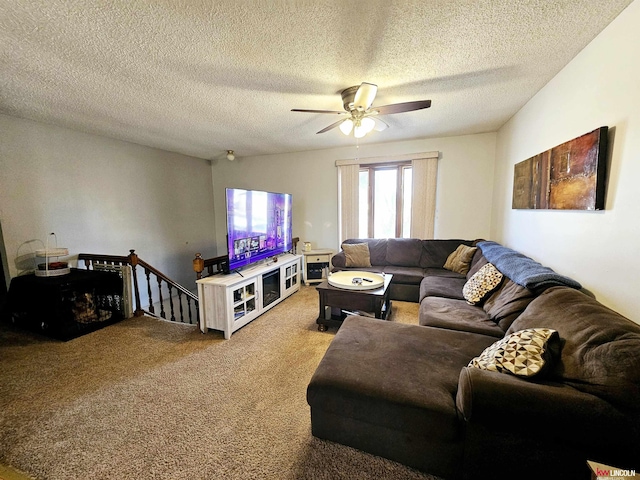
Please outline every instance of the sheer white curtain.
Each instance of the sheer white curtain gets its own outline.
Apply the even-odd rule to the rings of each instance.
[[[412,199],[411,234],[412,238],[431,239],[434,235],[435,209],[437,181],[437,171],[439,152],[418,153],[398,156],[337,160],[336,165],[338,169],[339,234],[341,242],[349,238],[359,238],[359,173],[360,165],[365,165],[412,161]]]
[[[412,201],[411,224],[411,237],[422,239],[433,239],[434,233],[437,180],[437,174],[438,158],[437,157],[417,158],[412,160]]]
[[[338,165],[338,184],[339,206],[339,223],[340,227],[339,234],[341,243],[345,240],[351,238],[358,238],[359,222],[359,164]]]

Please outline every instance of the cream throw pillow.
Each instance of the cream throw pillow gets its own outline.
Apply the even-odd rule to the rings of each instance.
[[[355,244],[343,244],[342,248],[345,254],[346,262],[346,267],[371,267],[370,258],[370,252],[367,243],[359,243]]]
[[[468,303],[473,305],[480,302],[491,292],[499,286],[503,278],[503,274],[491,263],[487,263],[468,279],[463,288],[463,296]]]
[[[471,247],[461,244],[455,251],[451,253],[444,264],[443,268],[465,275],[468,273],[471,261],[478,247]]]
[[[552,329],[542,328],[533,328],[515,332],[496,342],[483,351],[481,355],[472,359],[468,366],[491,371],[511,374],[523,377],[529,377],[537,375],[546,370],[554,359],[554,349],[553,342],[559,342],[558,332]]]

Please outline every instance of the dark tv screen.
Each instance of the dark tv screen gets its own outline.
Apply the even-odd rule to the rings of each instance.
[[[234,270],[285,252],[292,248],[292,198],[290,194],[227,188],[226,193],[227,225],[227,235],[229,262],[229,269]]]

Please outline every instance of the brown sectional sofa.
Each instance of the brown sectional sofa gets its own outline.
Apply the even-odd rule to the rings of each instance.
[[[450,254],[461,244],[471,246],[475,241],[458,239],[436,240],[404,239],[348,239],[344,243],[349,244],[368,243],[371,267],[356,267],[350,268],[346,266],[346,256],[342,251],[332,257],[332,270],[363,270],[375,272],[382,272],[393,275],[391,286],[391,299],[416,302],[420,299],[420,286],[424,276],[431,276],[453,278],[462,281],[466,276],[442,268]]]
[[[622,468],[640,470],[640,326],[607,308],[578,289],[579,284],[493,242],[480,242],[466,276],[441,272],[445,259],[461,243],[472,245],[473,241],[421,240],[420,261],[415,266],[389,264],[389,248],[404,245],[406,241],[373,241],[371,268],[382,267],[389,274],[392,267],[421,268],[424,274],[418,283],[419,325],[407,325],[356,316],[346,318],[309,383],[307,394],[314,435],[379,455],[445,478],[589,478],[587,459]],[[558,331],[561,349],[544,375],[527,378],[467,366],[471,360],[503,336],[529,328],[550,328]],[[501,273],[510,272],[480,305],[469,305],[462,296],[463,284],[487,261],[486,252]],[[397,295],[415,294],[416,285],[402,277]],[[440,267],[428,263],[425,252],[439,252]],[[374,266],[374,251],[387,253],[378,257]],[[533,275],[521,274],[533,265]],[[339,257],[333,267],[341,267]]]

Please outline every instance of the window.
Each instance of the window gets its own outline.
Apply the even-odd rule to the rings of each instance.
[[[360,238],[409,238],[411,234],[412,164],[404,163],[365,165],[361,165],[359,171],[359,194],[358,205],[359,217],[358,222]]]
[[[433,151],[391,156],[335,160],[338,171],[338,207],[339,237],[341,242],[347,239],[378,236],[390,237],[430,239],[434,237],[435,223],[437,179],[439,152]]]

